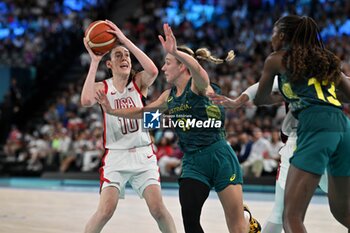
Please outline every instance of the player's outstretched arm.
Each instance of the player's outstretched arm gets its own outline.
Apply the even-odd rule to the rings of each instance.
[[[269,105],[279,103],[283,101],[283,97],[276,95],[272,95],[272,90],[274,79],[275,76],[279,73],[282,66],[281,62],[282,60],[282,55],[278,52],[276,52],[271,54],[266,58],[261,78],[260,77],[257,93],[254,99],[254,104],[259,105]]]
[[[190,55],[183,52],[177,50],[177,44],[176,39],[173,33],[171,27],[167,24],[163,24],[163,28],[165,36],[165,40],[161,35],[158,36],[161,43],[165,51],[173,56],[186,66],[189,70],[193,79],[194,84],[199,94],[205,95],[209,86],[210,81],[207,73],[194,57],[190,56]]]
[[[244,104],[248,102],[249,102],[249,98],[247,94],[243,93],[238,97],[236,99],[232,99],[225,96],[214,93],[212,93],[207,94],[207,95],[212,102],[217,105],[221,105],[225,107],[225,108],[229,108],[234,109],[240,107]]]
[[[221,105],[227,108],[232,108],[234,109],[240,107],[245,104],[255,99],[257,91],[259,86],[259,82],[257,82],[249,87],[243,92],[242,92],[240,96],[235,99],[231,99],[222,95],[221,95],[214,93],[207,94],[210,100],[215,104]],[[274,80],[272,91],[274,92],[278,92],[278,80],[277,75]]]
[[[164,112],[167,108],[167,99],[169,95],[170,91],[171,90],[167,90],[162,93],[157,100],[156,100],[150,104],[144,107],[121,108],[113,109],[110,104],[108,100],[106,95],[103,90],[99,90],[97,93],[96,97],[96,101],[100,104],[104,112],[108,113],[106,114],[114,115],[119,117],[137,119],[142,118],[143,114],[143,112],[148,111],[153,111],[159,108],[160,112]]]

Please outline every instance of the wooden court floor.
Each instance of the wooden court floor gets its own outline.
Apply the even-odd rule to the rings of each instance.
[[[74,233],[83,232],[84,226],[87,221],[94,211],[97,206],[99,196],[97,192],[37,190],[26,189],[0,188],[0,233]],[[140,199],[135,194],[127,194],[126,199],[120,201],[117,210],[115,214],[102,232],[107,233],[153,233],[160,232],[157,227],[155,222],[150,215],[144,200]],[[320,204],[312,203],[309,208],[306,218],[306,225],[309,233],[347,233],[346,229],[336,222],[331,215],[327,204],[323,203]],[[209,198],[205,204],[202,215],[202,224],[206,233],[227,233],[223,211],[217,198]],[[272,201],[260,201],[250,197],[246,202],[250,207],[255,217],[263,223],[268,216],[273,204]],[[175,189],[173,195],[164,195],[164,200],[168,208],[173,216],[179,232],[184,232],[181,219],[180,208]]]

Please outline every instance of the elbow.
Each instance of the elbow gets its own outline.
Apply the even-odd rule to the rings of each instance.
[[[157,77],[159,73],[158,69],[156,68],[158,67],[153,67],[150,71],[149,73],[151,77]]]
[[[197,84],[196,85],[197,89],[200,95],[207,95],[210,85],[210,82],[206,83],[208,82],[203,82],[205,83]]]
[[[85,107],[89,107],[93,105],[93,103],[90,99],[86,98],[81,98],[81,106]]]
[[[211,86],[210,80],[208,80],[210,79],[206,80],[205,85],[206,86],[208,87]]]

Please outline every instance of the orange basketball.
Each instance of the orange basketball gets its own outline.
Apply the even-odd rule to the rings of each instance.
[[[116,45],[117,41],[117,37],[113,34],[112,34],[106,31],[113,29],[103,21],[102,20],[98,20],[91,23],[85,31],[85,37],[87,38],[89,47],[90,47],[95,54],[103,54],[111,50]]]

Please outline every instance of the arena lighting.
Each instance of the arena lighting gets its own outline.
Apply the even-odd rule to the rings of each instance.
[[[8,37],[10,34],[10,30],[7,28],[0,28],[0,39],[4,39]]]
[[[3,40],[8,38],[13,39],[20,36],[24,35],[26,30],[30,27],[30,24],[25,20],[20,20],[16,17],[15,17],[12,22],[4,22],[0,23],[0,40]],[[64,0],[63,3],[64,12],[66,15],[71,13],[73,11],[81,11],[84,9],[94,7],[97,5],[97,0],[83,0],[85,1],[77,0]],[[9,14],[9,10],[7,6],[4,2],[0,2],[0,14],[5,16]],[[33,30],[37,30],[35,27]]]
[[[214,6],[213,3],[208,2],[205,4],[201,4],[196,2],[192,0],[186,0],[181,10],[178,1],[171,1],[169,5],[166,9],[166,14],[165,21],[173,24],[178,25],[185,19],[190,21],[196,29],[197,28],[208,22],[212,22],[214,19],[213,15],[219,15],[223,12],[223,8],[219,5]]]
[[[63,2],[63,6],[75,11],[82,11],[84,7],[92,7],[97,5],[97,0],[83,0],[85,1],[77,0],[64,0]]]

